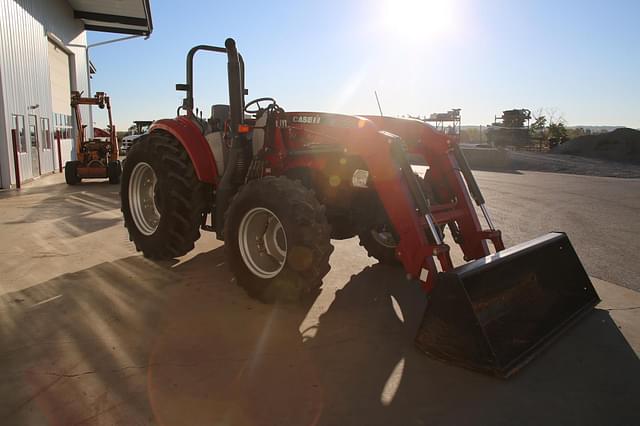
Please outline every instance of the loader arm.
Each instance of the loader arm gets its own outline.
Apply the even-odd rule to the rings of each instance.
[[[458,228],[459,234],[464,237],[457,241],[464,254],[465,261],[475,260],[491,254],[486,241],[491,241],[496,251],[504,250],[504,246],[500,231],[495,229],[484,202],[481,192],[458,144],[447,136],[436,131],[430,126],[421,121],[375,116],[366,116],[378,126],[400,137],[407,148],[407,153],[417,155],[425,159],[428,164],[433,181],[448,189],[441,197],[446,199],[443,203],[432,202],[431,214],[437,224],[441,226],[449,224]],[[484,214],[488,229],[482,227],[474,206],[474,201]]]
[[[501,377],[509,377],[530,361],[558,336],[596,305],[600,300],[566,234],[552,233],[505,250],[499,231],[495,229],[484,205],[484,200],[460,149],[447,140],[445,145],[419,138],[405,151],[421,152],[428,161],[436,180],[446,182],[455,197],[450,208],[445,206],[441,216],[434,215],[428,202],[426,211],[421,199],[425,197],[412,174],[406,158],[401,139],[397,137],[387,139],[387,148],[383,149],[384,142],[378,138],[370,155],[363,154],[372,174],[373,183],[393,224],[401,238],[396,252],[408,274],[419,279],[422,285],[430,294],[430,300],[416,338],[417,347],[431,356],[469,368],[489,372]],[[435,222],[439,225],[453,222],[459,226],[463,240],[458,241],[468,263],[454,268],[449,253],[449,247],[440,241],[430,225]],[[472,202],[472,196],[483,211],[490,229],[482,230]],[[486,240],[493,242],[497,253],[489,254]],[[434,258],[439,260],[441,272],[436,269]],[[381,131],[380,136],[391,135]]]
[[[598,303],[599,299],[566,234],[553,233],[505,250],[499,230],[495,229],[478,186],[459,147],[445,135],[438,133],[430,126],[419,121],[382,117],[352,117],[315,113],[288,113],[287,119],[295,124],[294,142],[304,149],[318,152],[331,141],[338,141],[345,155],[360,157],[364,162],[368,173],[367,186],[374,189],[397,236],[396,254],[409,277],[417,279],[429,295],[429,303],[416,339],[416,346],[433,357],[505,377],[513,374],[551,342],[558,335]],[[445,225],[451,228],[454,240],[461,248],[467,263],[454,267],[448,245],[443,242],[441,230]],[[418,156],[429,169],[428,190],[420,184],[410,165]],[[476,204],[485,217],[489,229],[483,229],[476,211]],[[307,166],[322,169],[322,162],[306,157]],[[492,242],[496,253],[490,254],[488,241]]]
[[[419,187],[404,153],[402,141],[398,136],[384,131],[378,131],[376,126],[367,122],[358,133],[358,137],[350,140],[346,149],[347,153],[362,158],[366,163],[372,184],[380,199],[387,214],[400,238],[396,250],[397,255],[409,276],[419,279],[426,291],[433,289],[438,271],[435,260],[439,261],[442,270],[449,270],[453,268],[449,252],[449,246],[442,242],[442,238],[429,209],[428,203]]]
[[[448,225],[456,231],[456,241],[461,247],[467,260],[478,259],[490,254],[486,241],[491,238],[497,250],[503,249],[499,231],[482,229],[463,175],[463,167],[459,166],[453,144],[443,135],[434,131],[432,127],[419,121],[384,117],[365,117],[309,112],[289,112],[275,119],[287,124],[276,134],[274,145],[267,155],[268,162],[277,169],[284,151],[296,155],[286,160],[288,168],[311,168],[326,176],[327,155],[336,154],[359,158],[364,162],[371,188],[377,195],[397,237],[396,257],[400,260],[409,276],[420,280],[426,292],[433,289],[438,271],[437,262],[443,272],[453,269],[448,245],[443,242],[442,228]],[[418,157],[430,168],[431,181],[443,183],[436,190],[438,197],[434,198],[423,190],[424,181],[417,178],[409,161],[409,156]]]
[[[365,164],[373,189],[377,194],[388,217],[399,238],[396,254],[408,275],[420,280],[425,290],[429,291],[433,288],[438,270],[436,261],[442,270],[451,270],[453,266],[449,253],[449,246],[443,243],[440,230],[431,212],[430,202],[421,189],[407,159],[404,141],[397,135],[387,131],[381,131],[377,124],[366,118],[333,114],[291,112],[285,114],[289,133],[297,135],[294,139],[299,142],[289,142],[287,147],[288,151],[330,152],[337,145],[340,153],[348,156],[360,158]],[[310,154],[307,158],[294,158],[289,165],[312,167],[322,171],[325,163],[323,156]],[[276,164],[280,155],[275,154],[267,158],[271,164]],[[470,218],[470,223],[477,223],[477,219]],[[485,255],[483,251],[475,255],[479,257]],[[459,188],[460,193],[465,195],[464,188]],[[468,214],[476,215],[472,208]],[[278,152],[283,148],[276,148],[274,152]],[[442,218],[447,213],[439,213]],[[280,144],[276,138],[276,145]]]

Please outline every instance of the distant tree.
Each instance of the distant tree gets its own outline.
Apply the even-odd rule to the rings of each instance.
[[[559,141],[563,141],[567,139],[568,135],[567,129],[563,122],[556,122],[558,123],[551,122],[548,127],[548,135],[549,139],[553,138]]]
[[[529,133],[532,143],[542,149],[544,142],[546,139],[546,134],[547,118],[544,114],[542,108],[532,114],[534,122],[530,124],[529,129]]]
[[[534,122],[530,126],[530,133],[532,137],[544,138],[545,134],[545,130],[547,123],[547,119],[545,115],[541,115],[534,118]]]

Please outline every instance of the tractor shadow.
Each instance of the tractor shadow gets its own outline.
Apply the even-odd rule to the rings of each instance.
[[[307,343],[312,349],[312,356],[322,372],[326,408],[319,424],[343,424],[346,418],[357,424],[493,424],[636,424],[640,418],[636,403],[640,394],[640,361],[606,310],[596,310],[568,332],[517,375],[508,380],[498,379],[445,364],[428,357],[414,347],[413,340],[421,322],[425,305],[422,291],[405,281],[401,271],[375,264],[354,276],[336,295],[335,301],[320,318],[317,335]]]
[[[508,424],[570,423],[575,424],[636,424],[640,379],[639,360],[606,311],[596,310],[514,378],[503,381],[434,361],[414,349],[413,340],[426,303],[423,292],[406,282],[400,270],[378,265],[366,268],[346,281],[337,272],[328,274],[322,292],[299,306],[264,305],[249,298],[235,283],[226,266],[222,247],[179,261],[154,263],[136,255],[66,275],[0,298],[0,358],[3,368],[0,384],[0,424],[74,424],[79,422],[109,424],[317,424],[321,425]]]

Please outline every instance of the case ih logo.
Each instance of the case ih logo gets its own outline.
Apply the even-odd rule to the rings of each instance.
[[[292,121],[293,123],[304,124],[320,124],[320,121],[321,117],[319,116],[294,116],[292,117]]]

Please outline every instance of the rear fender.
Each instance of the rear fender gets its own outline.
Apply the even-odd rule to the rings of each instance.
[[[164,119],[156,121],[150,129],[150,132],[161,130],[169,133],[177,139],[185,149],[191,160],[197,177],[200,181],[216,185],[219,175],[213,154],[206,140],[197,126],[187,116],[180,116],[173,119]]]

